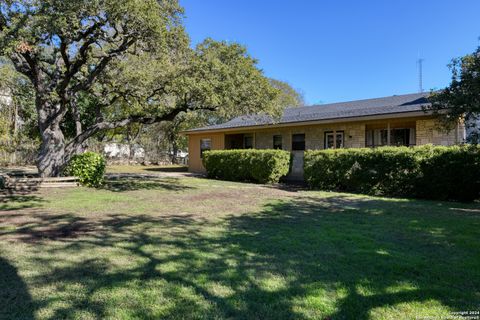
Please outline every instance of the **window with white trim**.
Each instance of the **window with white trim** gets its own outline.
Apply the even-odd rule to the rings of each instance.
[[[336,132],[330,131],[328,131],[324,133],[324,149],[343,148],[344,146],[344,132],[342,131],[334,131]]]

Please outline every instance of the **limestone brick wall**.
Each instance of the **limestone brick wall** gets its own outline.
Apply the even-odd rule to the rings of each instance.
[[[257,131],[255,134],[256,148],[261,149],[269,149],[273,147],[273,135],[282,135],[283,150],[291,150],[291,134],[304,133],[305,135],[306,150],[316,150],[324,148],[324,133],[330,131],[344,131],[344,142],[346,148],[361,147],[365,147],[365,124],[348,123],[350,124],[339,124],[299,127],[285,128],[274,130],[269,130]]]
[[[416,145],[423,145],[427,144],[442,145],[447,146],[462,142],[463,138],[463,133],[464,129],[462,124],[457,128],[449,132],[442,131],[437,129],[438,127],[434,119],[425,119],[421,120],[416,120]]]

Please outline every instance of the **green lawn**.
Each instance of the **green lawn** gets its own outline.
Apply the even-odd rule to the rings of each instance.
[[[447,316],[454,311],[480,310],[480,206],[476,204],[460,204],[366,197],[348,194],[318,192],[191,178],[169,177],[143,180],[123,179],[108,184],[101,190],[81,188],[52,190],[6,198],[0,204],[0,319],[331,319],[409,319]]]
[[[147,166],[139,165],[134,166],[128,165],[113,165],[107,167],[107,173],[113,173],[111,174],[120,173],[138,173],[143,174],[162,173],[160,172],[166,173],[187,172],[189,167],[182,165],[167,165],[159,166],[151,165]]]

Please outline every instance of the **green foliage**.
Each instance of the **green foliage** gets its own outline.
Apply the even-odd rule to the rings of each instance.
[[[1,96],[0,101],[0,141],[18,141],[33,140],[38,138],[38,130],[36,126],[35,93],[33,87],[27,78],[16,71],[11,63],[5,62],[3,58],[0,58],[0,92]]]
[[[234,181],[252,181],[262,183],[277,183],[283,177],[288,174],[290,167],[290,153],[282,150],[251,150],[224,150],[208,151],[203,154],[203,162],[209,177],[219,179]]]
[[[282,81],[270,78],[269,80],[271,85],[276,89],[279,90],[279,94],[277,98],[277,104],[282,108],[303,106],[305,103],[302,93],[292,87],[289,83]]]
[[[150,146],[156,146],[161,145],[163,151],[167,150],[173,152],[176,150],[187,150],[188,146],[188,140],[186,136],[180,134],[181,131],[225,122],[230,120],[235,117],[243,115],[244,110],[235,106],[221,112],[206,111],[197,110],[196,112],[182,113],[177,116],[173,121],[165,122],[147,127],[140,134],[141,145],[147,150]],[[278,91],[277,97],[273,103],[272,110],[272,114],[278,114],[284,109],[288,107],[295,107],[303,105],[304,102],[302,94],[290,86],[288,83],[269,78],[270,85]],[[114,131],[118,133],[119,129]]]
[[[88,128],[95,124],[96,119],[96,115],[97,105],[98,99],[94,96],[83,93],[79,93],[75,102],[76,108],[79,114],[78,120],[83,128]],[[77,135],[75,117],[70,107],[65,116],[64,120],[61,126],[63,132],[66,138],[72,138]]]
[[[76,155],[72,158],[64,172],[65,175],[70,175],[78,177],[81,184],[90,187],[96,187],[101,186],[104,180],[104,176],[106,167],[106,163],[105,159],[102,155],[92,152],[84,152],[86,153]]]
[[[426,149],[427,152],[420,154],[420,167],[421,177],[417,182],[417,195],[424,198],[443,199],[448,199],[464,201],[471,201],[479,198],[480,190],[480,147],[474,146],[457,146],[453,147],[437,147]]]
[[[469,137],[471,143],[478,143],[480,136],[480,129],[478,126],[480,110],[480,46],[475,52],[460,58],[453,59],[449,67],[452,72],[452,81],[450,85],[443,90],[433,93],[429,98],[433,105],[425,108],[434,112],[439,118],[442,128],[450,130],[456,125],[459,118],[463,118],[467,127],[471,128],[473,133]]]
[[[120,91],[126,94],[115,101],[114,113],[106,115],[107,119],[123,118],[132,113],[136,116],[151,117],[161,116],[172,111],[201,113],[201,117],[211,120],[216,118],[227,119],[244,114],[261,113],[279,116],[283,109],[279,107],[276,100],[280,91],[274,88],[257,65],[257,61],[248,54],[245,47],[235,43],[220,42],[208,39],[191,49],[187,43],[167,54],[159,53],[147,53],[137,56],[127,55],[124,60],[117,61],[101,80],[102,87],[107,87],[114,93],[100,98],[101,104],[105,104]]]
[[[279,98],[281,90],[274,87],[258,66],[257,60],[250,56],[243,45],[208,39],[192,47],[182,24],[183,10],[176,0],[83,0],[75,1],[41,0],[17,0],[1,3],[0,18],[0,55],[4,55],[15,65],[15,69],[35,84],[37,117],[42,141],[38,159],[39,172],[43,175],[56,175],[65,164],[64,160],[81,148],[87,139],[93,136],[99,137],[103,132],[135,124],[150,124],[175,120],[180,114],[201,112],[206,119],[219,118],[230,118],[238,115],[263,113],[278,117],[281,113]],[[180,126],[174,126],[168,134],[177,132]],[[59,148],[48,148],[56,144]]]
[[[355,192],[372,195],[415,197],[442,200],[472,201],[478,198],[480,194],[480,148],[469,146],[437,147],[428,146],[411,148],[403,147],[385,147],[373,149],[345,149],[314,151],[306,151],[305,156],[305,179],[309,186],[316,189]]]

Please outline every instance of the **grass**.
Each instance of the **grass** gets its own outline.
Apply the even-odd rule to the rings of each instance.
[[[160,177],[137,180],[133,178],[115,180],[99,190],[82,188],[46,190],[39,193],[12,196],[0,202],[0,319],[330,319],[412,319],[426,317],[444,318],[453,311],[480,310],[480,209],[479,205],[367,197],[349,194],[315,192],[185,177]]]
[[[122,173],[129,173],[134,174],[136,173],[143,174],[160,173],[158,172],[168,173],[187,172],[189,167],[182,165],[167,165],[159,166],[151,165],[147,166],[139,165],[135,166],[127,165],[113,165],[107,167],[107,173],[113,173],[111,174]]]

